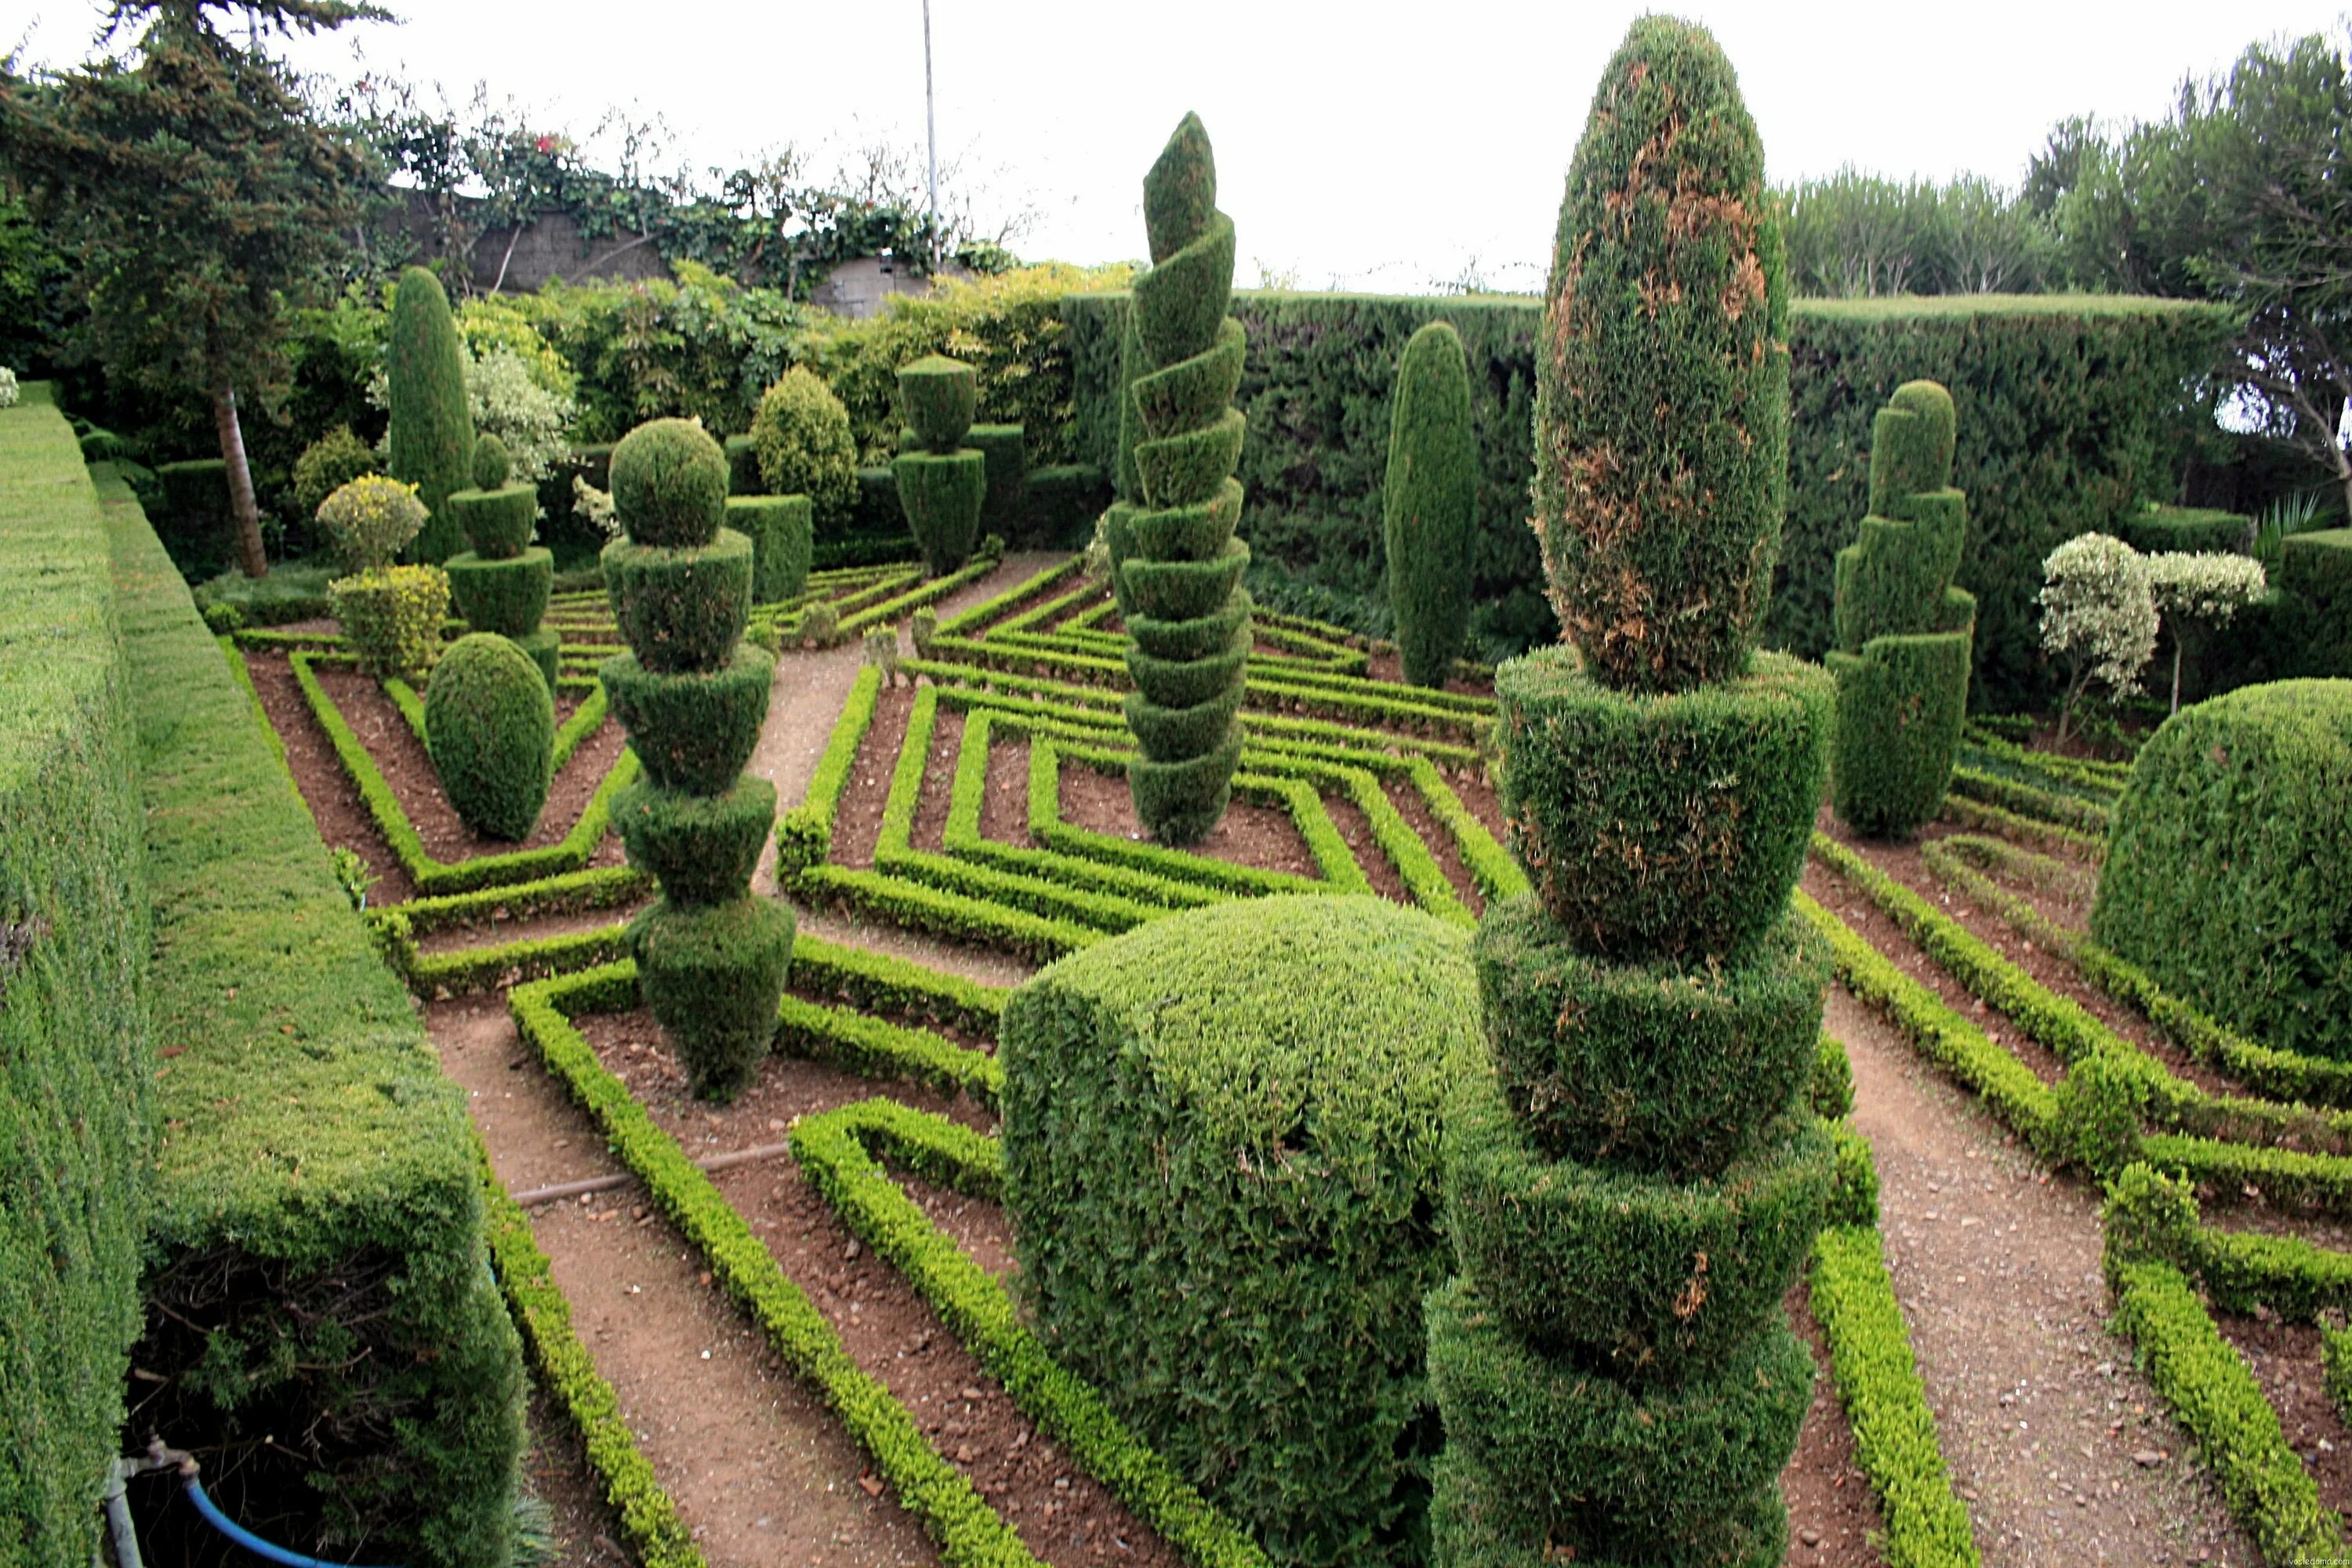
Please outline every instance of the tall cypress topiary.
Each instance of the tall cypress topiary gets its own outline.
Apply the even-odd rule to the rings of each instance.
[[[476,443],[465,378],[464,354],[444,289],[430,272],[414,266],[404,270],[397,285],[390,320],[387,361],[389,386],[389,471],[392,477],[415,485],[429,516],[414,546],[417,560],[439,563],[461,549],[462,531],[445,502],[452,492],[472,488]]]
[[[1405,679],[1421,686],[1443,687],[1465,643],[1470,607],[1471,553],[1475,531],[1477,463],[1466,356],[1454,327],[1437,321],[1422,326],[1409,340],[1401,363],[1393,396],[1383,504],[1389,591]]]
[[[1429,1377],[1447,1433],[1433,1499],[1433,1544],[1442,1563],[1778,1564],[1787,1527],[1776,1483],[1811,1397],[1811,1359],[1778,1311],[1824,1216],[1832,1172],[1830,1140],[1802,1100],[1830,969],[1821,940],[1787,908],[1824,780],[1833,689],[1822,669],[1752,649],[1779,523],[1786,432],[1785,283],[1758,139],[1727,60],[1703,29],[1654,16],[1637,22],[1605,72],[1568,179],[1539,356],[1538,517],[1554,601],[1574,643],[1505,665],[1496,678],[1507,837],[1535,891],[1489,910],[1474,945],[1492,1069],[1465,1079],[1448,1107],[1446,1210],[1460,1273],[1428,1300]]]
[[[643,998],[675,1044],[697,1095],[729,1100],[747,1084],[770,1046],[796,929],[789,907],[749,894],[750,879],[774,813],[775,787],[766,779],[740,776],[764,723],[775,656],[740,640],[751,601],[754,555],[751,540],[722,526],[729,465],[718,443],[692,421],[664,418],[636,427],[613,451],[610,490],[625,535],[605,547],[602,564],[617,625],[632,651],[606,660],[600,674],[645,774],[615,799],[614,816],[632,863],[656,878],[663,896],[629,926]]]
[[[513,640],[538,668],[551,696],[558,675],[559,637],[540,627],[552,590],[552,552],[530,543],[538,511],[538,492],[531,485],[509,482],[510,459],[502,441],[488,433],[478,440],[472,471],[473,488],[451,491],[443,502],[470,547],[445,561],[454,605],[474,631],[497,634]]]
[[[1957,434],[1950,393],[1931,380],[1902,385],[1874,419],[1869,514],[1862,521],[1858,540],[1836,557],[1834,623],[1838,647],[1826,658],[1838,688],[1832,772],[1832,801],[1837,815],[1858,832],[1874,837],[1906,837],[1939,812],[1955,761],[1967,710],[1975,605],[1972,595],[1952,585],[1967,530],[1966,496],[1949,484]]]
[[[1114,543],[1135,691],[1125,709],[1141,756],[1129,765],[1130,786],[1138,816],[1153,837],[1171,844],[1196,843],[1219,823],[1227,805],[1242,744],[1237,722],[1251,639],[1249,595],[1238,587],[1250,552],[1234,536],[1244,493],[1234,475],[1244,440],[1245,419],[1230,404],[1243,368],[1245,336],[1227,314],[1234,255],[1234,226],[1215,205],[1215,177],[1211,145],[1198,117],[1188,113],[1146,177],[1144,205],[1152,268],[1135,283],[1132,314],[1139,367],[1131,390],[1138,506],[1124,518],[1125,548]]]

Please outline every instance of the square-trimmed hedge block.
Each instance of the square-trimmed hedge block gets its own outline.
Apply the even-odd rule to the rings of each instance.
[[[2118,532],[2125,542],[2144,553],[2173,552],[2243,552],[2253,534],[2253,521],[2246,516],[2218,509],[2154,506],[2120,519]]]
[[[754,554],[752,603],[775,605],[796,597],[805,590],[814,552],[814,507],[808,496],[736,495],[727,500],[727,527],[751,539]]]

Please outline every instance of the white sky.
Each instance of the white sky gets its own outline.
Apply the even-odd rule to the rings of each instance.
[[[1242,284],[1270,271],[1305,287],[1423,291],[1476,269],[1493,288],[1539,288],[1564,172],[1599,71],[1639,7],[1492,0],[1309,5],[1274,1],[931,0],[941,160],[961,153],[982,213],[1032,204],[1040,222],[1015,247],[1023,256],[1097,263],[1142,254],[1139,178],[1184,110],[1200,111],[1217,150],[1222,205],[1236,220]],[[1776,181],[1830,173],[1845,163],[1890,175],[1979,173],[2013,183],[2057,119],[2082,111],[2118,120],[2161,115],[2184,73],[2217,71],[2253,39],[2341,29],[2342,0],[1983,0],[1966,5],[1847,0],[1802,6],[1760,0],[1705,0],[1678,7],[1714,28],[1738,68]],[[551,127],[584,132],[612,105],[666,121],[686,163],[734,165],[782,141],[824,147],[883,135],[919,147],[923,129],[921,1],[569,0],[561,5],[494,0],[390,0],[403,25],[358,27],[294,52],[305,68],[349,74],[356,37],[371,61],[466,99],[479,78]],[[29,59],[65,64],[82,55],[100,11],[87,0],[0,0],[0,47],[22,39]]]

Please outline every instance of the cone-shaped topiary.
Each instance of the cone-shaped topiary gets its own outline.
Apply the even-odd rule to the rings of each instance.
[[[955,572],[966,563],[976,542],[988,489],[987,458],[982,451],[960,446],[971,425],[976,401],[976,375],[971,367],[944,356],[933,355],[909,363],[898,372],[901,416],[918,448],[900,453],[893,465],[897,491],[909,528],[933,575]]]
[[[1471,556],[1476,521],[1477,459],[1466,358],[1458,334],[1451,323],[1437,321],[1423,325],[1410,338],[1401,363],[1393,396],[1383,504],[1389,593],[1405,679],[1426,687],[1443,687],[1463,648],[1470,610]]]
[[[1874,420],[1869,511],[1856,542],[1836,555],[1834,622],[1838,645],[1826,660],[1837,681],[1837,720],[1832,772],[1833,809],[1855,831],[1873,837],[1906,837],[1941,810],[1965,720],[1972,653],[1974,599],[1950,583],[1959,563],[1966,527],[1966,497],[1950,484],[1957,420],[1950,394],[1933,381],[1916,381],[1900,387]]]
[[[1762,148],[1727,59],[1705,31],[1646,16],[1606,69],[1567,180],[1537,367],[1536,526],[1563,633],[1609,686],[1669,691],[1737,673],[1769,592],[1785,504],[1789,365],[1781,238],[1764,184]]]
[[[551,781],[554,720],[549,689],[532,662],[506,637],[476,632],[461,638],[439,658],[427,688],[424,701],[427,748],[445,793],[462,822],[486,837],[518,842],[529,837],[543,807]]]
[[[402,272],[390,318],[387,351],[390,425],[388,469],[392,477],[414,484],[429,515],[414,548],[416,559],[437,564],[460,549],[461,531],[445,504],[449,494],[473,486],[476,442],[466,383],[464,353],[443,287],[430,272],[414,266]]]
[[[676,1047],[696,1095],[729,1100],[750,1081],[771,1042],[796,927],[789,908],[749,894],[749,879],[775,808],[772,784],[739,777],[757,741],[774,670],[774,656],[741,642],[755,581],[753,541],[720,525],[727,513],[728,463],[720,445],[693,421],[668,419],[640,426],[614,448],[611,491],[625,534],[606,547],[602,561],[616,622],[633,651],[606,660],[600,674],[646,775],[615,801],[614,818],[634,865],[656,878],[663,896],[628,928],[643,997]]]
[[[1196,843],[1223,819],[1242,742],[1231,715],[1239,706],[1251,637],[1249,595],[1235,585],[1248,552],[1233,535],[1241,510],[1242,488],[1233,478],[1245,431],[1244,416],[1230,405],[1242,369],[1244,339],[1239,323],[1228,318],[1234,241],[1232,220],[1215,208],[1215,175],[1210,142],[1197,115],[1187,114],[1146,177],[1144,204],[1153,268],[1136,283],[1126,358],[1134,366],[1122,422],[1122,482],[1131,449],[1132,484],[1107,519],[1115,585],[1132,646],[1127,661],[1138,689],[1127,704],[1140,756],[1129,765],[1130,786],[1138,816],[1153,837],[1171,844]],[[1172,574],[1153,570],[1171,563],[1206,564],[1207,574]],[[1212,600],[1196,590],[1220,582],[1226,591]],[[1196,710],[1180,721],[1174,710]]]
[[[1587,1562],[1762,1566],[1780,1562],[1787,1521],[1776,1487],[1811,1394],[1811,1362],[1777,1312],[1828,1211],[1834,1147],[1805,1101],[1829,971],[1822,943],[1787,908],[1824,784],[1834,687],[1822,669],[1751,647],[1780,526],[1787,419],[1780,240],[1760,185],[1762,157],[1727,62],[1704,30],[1654,16],[1637,22],[1605,72],[1568,182],[1539,364],[1538,519],[1554,603],[1574,648],[1546,649],[1502,667],[1496,680],[1507,837],[1534,891],[1489,908],[1474,945],[1491,1068],[1461,1081],[1448,1104],[1445,1205],[1460,1276],[1428,1301],[1430,1384],[1447,1431],[1431,1506],[1434,1559],[1451,1568]]]

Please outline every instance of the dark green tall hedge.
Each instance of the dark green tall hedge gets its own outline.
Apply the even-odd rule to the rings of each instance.
[[[84,1568],[92,1558],[103,1469],[117,1448],[130,1348],[138,1332],[140,1241],[147,1213],[155,1062],[148,1018],[148,886],[127,671],[100,513],[72,428],[47,399],[0,411],[0,1119],[11,1131],[0,1145],[0,1560],[37,1568]]]
[[[1216,208],[1213,151],[1198,117],[1187,113],[1145,178],[1144,207],[1154,268],[1138,281],[1127,358],[1131,369],[1121,465],[1133,458],[1133,486],[1125,506],[1110,514],[1111,546],[1136,691],[1127,704],[1140,755],[1129,767],[1136,814],[1152,837],[1170,844],[1197,843],[1223,820],[1240,752],[1240,731],[1234,721],[1244,688],[1251,604],[1233,568],[1222,603],[1204,607],[1173,584],[1174,574],[1135,570],[1197,563],[1246,563],[1248,551],[1233,536],[1242,510],[1243,489],[1232,477],[1243,447],[1247,420],[1230,405],[1243,371],[1244,332],[1226,314],[1235,250],[1233,221]]]
[[[1461,937],[1434,920],[1367,896],[1246,900],[1152,923],[1049,967],[1012,998],[1001,1028],[1006,1189],[1027,1294],[1055,1359],[1087,1379],[1182,1472],[1241,1521],[1278,1563],[1325,1568],[1419,1564],[1433,1433],[1426,1406],[1420,1304],[1450,1263],[1437,1215],[1442,1107],[1448,1086],[1476,1065],[1476,993]]]
[[[1905,384],[1874,418],[1870,512],[1862,521],[1859,538],[1836,556],[1835,647],[1826,658],[1838,684],[1837,726],[1832,773],[1833,805],[1838,816],[1859,832],[1873,837],[1906,837],[1937,816],[1946,793],[1967,711],[1974,599],[1950,584],[1965,554],[1967,496],[1949,484],[1957,439],[1953,399],[1940,384],[1923,381]]]
[[[2352,1061],[2352,680],[2294,680],[2242,689],[2178,712],[2143,746],[2115,816],[2091,926],[2096,939],[2232,1027],[2272,1047]]]
[[[1899,384],[1924,376],[1949,388],[1968,439],[1952,482],[1970,494],[1972,545],[1958,583],[1979,600],[1975,683],[1982,703],[2007,707],[2043,692],[2032,603],[2048,551],[2078,532],[2115,529],[2119,513],[2143,497],[2168,498],[2174,484],[2167,426],[2186,380],[2209,370],[2228,327],[2211,307],[2126,296],[1953,296],[1933,299],[1791,301],[1789,502],[1764,640],[1812,658],[1832,646],[1833,557],[1866,509],[1872,417]],[[1382,476],[1396,367],[1412,333],[1440,318],[1457,327],[1468,359],[1478,448],[1478,530],[1474,553],[1474,643],[1516,649],[1556,637],[1529,518],[1534,357],[1543,301],[1524,297],[1420,298],[1236,292],[1231,311],[1247,331],[1247,368],[1236,398],[1253,432],[1237,473],[1251,496],[1246,537],[1257,563],[1366,607],[1381,600]],[[1079,455],[1110,471],[1118,461],[1118,353],[1129,296],[1109,292],[1065,299]]]
[[[1406,344],[1392,406],[1383,504],[1389,597],[1405,679],[1418,685],[1443,686],[1464,648],[1470,612],[1472,552],[1476,520],[1476,456],[1467,366],[1459,334],[1448,321],[1423,326]]]
[[[1435,1561],[1448,1568],[1597,1562],[1769,1568],[1781,1560],[1787,1522],[1776,1485],[1811,1398],[1811,1361],[1778,1310],[1827,1213],[1834,1149],[1805,1103],[1829,972],[1826,952],[1787,908],[1824,783],[1832,683],[1820,668],[1753,647],[1782,505],[1787,424],[1781,237],[1762,186],[1763,153],[1728,62],[1706,31],[1667,17],[1643,16],[1608,64],[1570,172],[1552,269],[1535,437],[1547,584],[1575,644],[1504,664],[1496,677],[1504,816],[1531,894],[1489,907],[1474,947],[1491,1066],[1461,1078],[1447,1104],[1445,1199],[1458,1278],[1428,1300],[1429,1379],[1446,1432],[1431,1508]]]
[[[429,516],[412,550],[416,560],[439,563],[462,548],[462,531],[446,503],[450,493],[473,488],[477,443],[466,386],[464,353],[443,287],[429,271],[413,267],[403,270],[389,321],[386,359],[389,384],[389,475],[415,486]]]
[[[613,451],[611,489],[625,535],[606,546],[602,562],[616,623],[632,651],[606,660],[600,674],[646,777],[626,794],[614,816],[633,864],[656,878],[663,897],[632,921],[629,934],[643,998],[671,1039],[698,1096],[730,1100],[748,1084],[769,1049],[794,937],[795,920],[788,905],[751,896],[749,877],[775,808],[772,783],[740,776],[758,741],[775,667],[774,656],[741,641],[755,585],[755,549],[750,538],[721,527],[727,513],[727,461],[720,445],[691,421],[670,419],[638,426]]]

